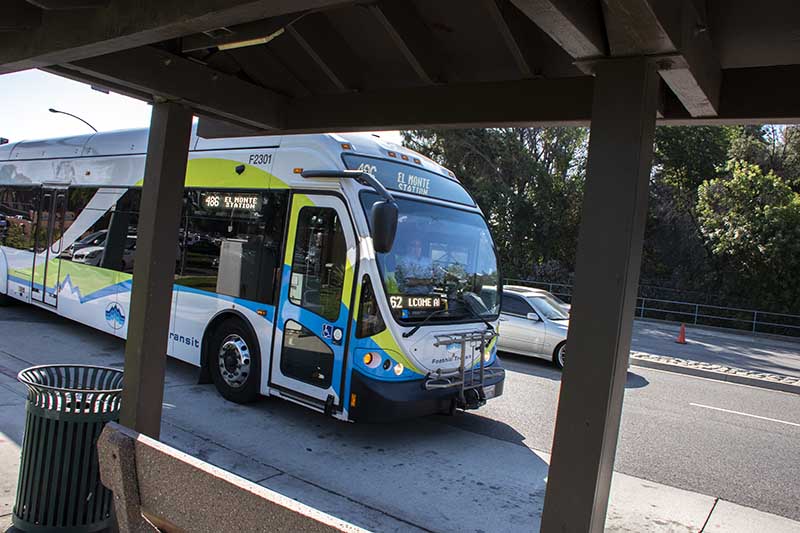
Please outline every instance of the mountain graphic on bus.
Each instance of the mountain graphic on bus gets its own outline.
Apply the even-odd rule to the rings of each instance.
[[[105,313],[105,318],[111,328],[115,330],[120,329],[124,325],[125,321],[125,317],[122,309],[120,305],[116,303],[112,303],[107,306]]]

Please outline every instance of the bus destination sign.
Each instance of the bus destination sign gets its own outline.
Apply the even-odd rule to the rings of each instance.
[[[446,299],[440,295],[391,295],[389,298],[392,309],[421,310],[433,310],[444,309],[446,306]]]
[[[204,209],[215,211],[259,211],[261,208],[261,195],[257,193],[209,192],[203,194],[201,202]]]
[[[474,202],[462,185],[457,181],[418,166],[353,154],[345,154],[343,157],[346,165],[350,169],[359,170],[374,177],[390,190],[449,201],[465,205],[474,206]]]

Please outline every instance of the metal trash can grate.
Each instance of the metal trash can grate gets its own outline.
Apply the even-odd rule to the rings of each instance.
[[[78,365],[48,365],[29,368],[18,373],[18,379],[28,387],[26,423],[15,506],[12,519],[15,527],[25,531],[51,531],[91,532],[107,527],[111,516],[112,494],[100,483],[96,442],[106,422],[118,419],[121,400],[123,372],[113,368]]]

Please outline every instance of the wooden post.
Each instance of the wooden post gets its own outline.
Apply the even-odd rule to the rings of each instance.
[[[627,58],[599,63],[596,68],[586,186],[576,262],[576,276],[568,344],[569,358],[563,374],[541,529],[546,532],[557,531],[601,532],[604,527],[621,414],[638,286],[653,148],[658,80],[655,66],[647,58]]]
[[[192,120],[191,111],[175,103],[157,103],[153,106],[140,208],[137,243],[126,347],[121,415],[122,424],[155,439],[159,438],[165,374],[166,355],[178,235]]]

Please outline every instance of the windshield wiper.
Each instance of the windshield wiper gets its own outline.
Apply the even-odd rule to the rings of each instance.
[[[447,309],[438,309],[440,310],[435,310],[426,316],[421,322],[416,325],[410,330],[408,332],[404,332],[402,335],[405,339],[411,336],[415,333],[426,323],[432,318],[437,315],[448,311]]]
[[[417,324],[410,330],[402,334],[403,338],[408,338],[414,334],[433,317],[443,313],[448,312],[448,309],[438,309],[440,310],[435,310],[426,316],[421,322]],[[459,300],[470,313],[476,318],[477,318],[487,325],[489,330],[494,331],[494,326],[489,322],[475,310],[472,307],[464,298],[462,293]]]
[[[460,300],[472,315],[480,320],[486,324],[489,330],[494,331],[494,328],[491,323],[487,321],[484,317],[475,310],[463,296],[462,293]],[[474,292],[470,294],[475,294]]]

